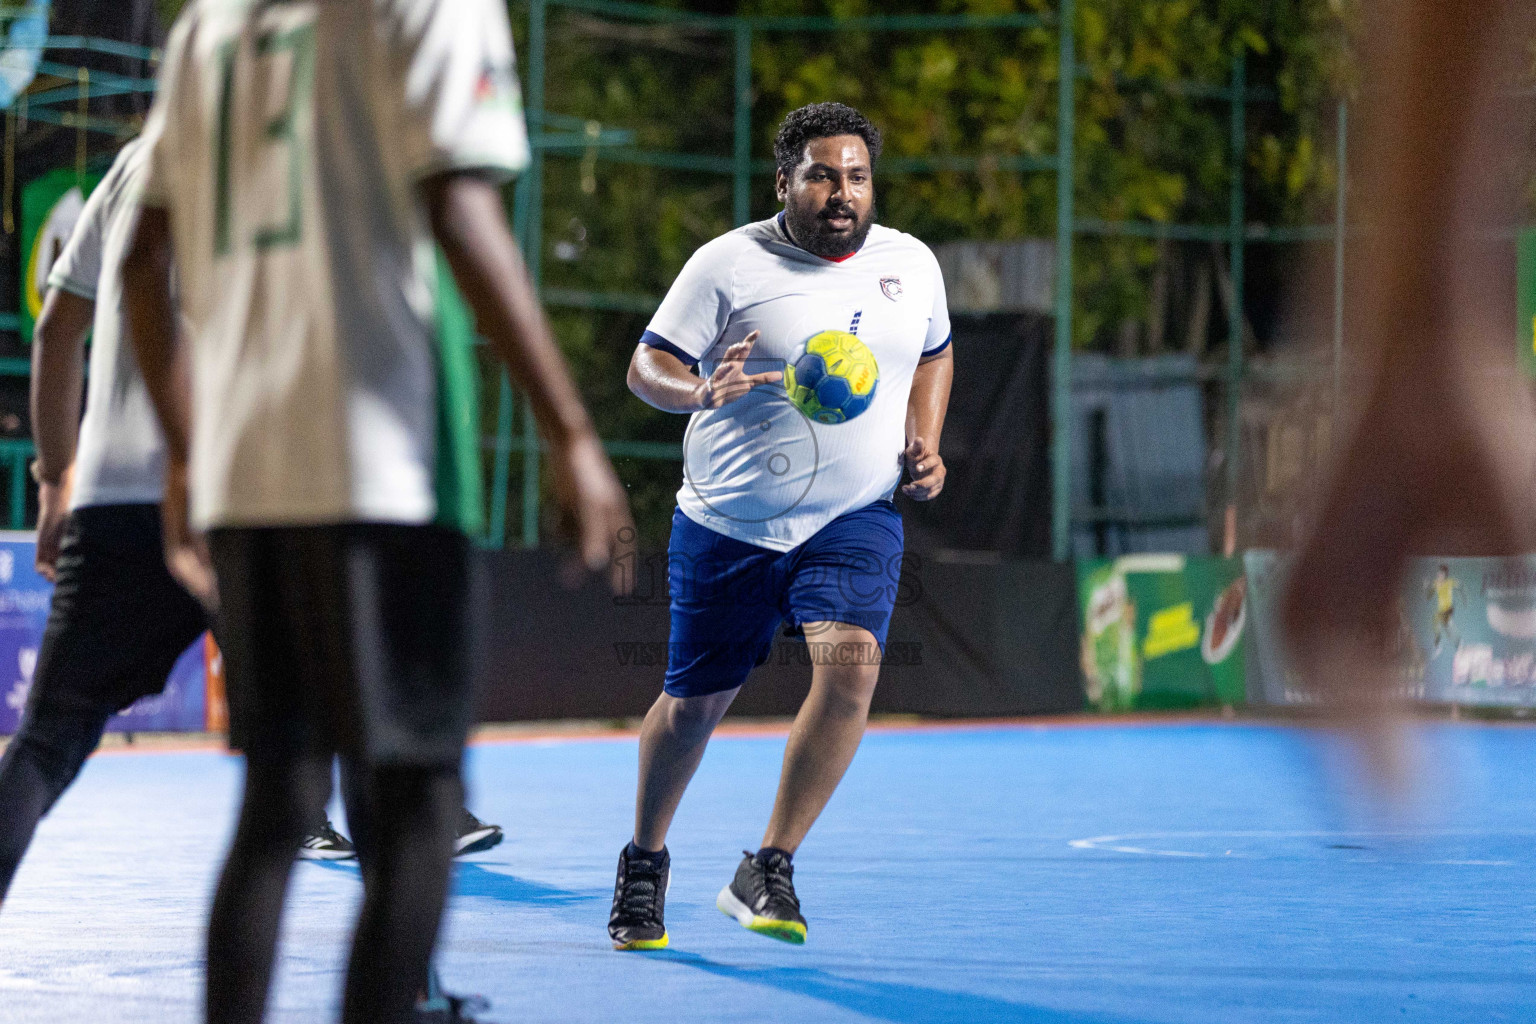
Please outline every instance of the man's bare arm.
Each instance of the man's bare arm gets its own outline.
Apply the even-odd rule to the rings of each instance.
[[[210,610],[216,609],[219,595],[206,545],[191,527],[188,471],[191,407],[190,361],[181,320],[172,292],[174,257],[168,212],[161,207],[144,207],[140,215],[124,261],[123,278],[126,321],[144,382],[166,443],[165,495],[162,505],[162,526],[167,564],[173,575]]]
[[[637,346],[627,376],[628,387],[638,397],[660,411],[686,414],[720,407],[744,396],[756,385],[776,383],[784,378],[781,371],[746,372],[746,365],[760,332],[753,331],[740,341],[727,348],[714,372],[708,378],[695,375],[688,366],[671,353],[644,343]]]
[[[930,500],[942,491],[947,471],[939,451],[953,377],[953,347],[949,346],[939,353],[921,360],[915,371],[909,396],[906,423],[906,447],[903,458],[911,480],[903,488],[903,492],[917,500]]]
[[[694,373],[684,362],[670,352],[643,343],[637,345],[628,370],[626,383],[632,393],[652,407],[665,412],[687,414],[703,409],[702,394],[705,381]]]
[[[513,379],[527,395],[552,455],[557,496],[566,512],[574,517],[581,560],[593,571],[610,567],[615,585],[620,585],[619,555],[633,545],[634,531],[626,495],[608,460],[549,327],[520,254],[509,231],[500,192],[492,183],[471,174],[451,173],[429,178],[420,188],[434,236],[441,247],[478,328],[507,367]]]
[[[190,394],[188,358],[182,336],[177,309],[172,294],[173,255],[168,212],[161,207],[144,207],[140,215],[124,261],[123,276],[126,322],[140,370],[166,442],[168,461],[185,466],[188,456],[190,425]]]
[[[58,485],[73,462],[78,438],[84,370],[84,344],[92,325],[95,307],[94,301],[56,287],[48,290],[33,333],[32,374],[30,388],[30,407],[39,481]]]
[[[83,347],[94,317],[95,302],[59,288],[50,288],[45,297],[42,310],[34,329],[30,402],[36,459],[33,471],[38,483],[38,514],[35,564],[39,573],[52,581],[68,513],[69,475],[77,448],[84,369]]]

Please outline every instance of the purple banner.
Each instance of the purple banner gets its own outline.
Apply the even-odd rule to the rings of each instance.
[[[0,704],[0,734],[15,733],[33,680],[41,638],[48,615],[53,586],[35,571],[35,541],[31,533],[0,531],[0,691],[5,695]],[[171,672],[164,693],[144,699],[112,719],[107,728],[120,731],[203,731],[206,719],[206,693],[203,638],[198,639],[180,658]]]

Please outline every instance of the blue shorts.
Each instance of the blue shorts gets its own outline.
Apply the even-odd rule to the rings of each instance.
[[[725,536],[692,521],[678,509],[674,515],[669,551],[671,630],[665,692],[675,697],[692,697],[731,690],[742,685],[751,669],[767,660],[780,622],[799,630],[807,623],[836,622],[865,628],[884,647],[899,583],[903,550],[903,523],[894,503],[882,500],[838,517],[804,543],[788,552],[777,552]]]

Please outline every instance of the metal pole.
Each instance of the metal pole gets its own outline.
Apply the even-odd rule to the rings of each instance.
[[[1244,304],[1245,218],[1244,161],[1246,146],[1246,50],[1239,44],[1232,67],[1230,220],[1229,230],[1231,293],[1228,330],[1227,417],[1228,422],[1226,459],[1228,496],[1225,553],[1234,554],[1236,540],[1236,515],[1240,477],[1241,430],[1239,421],[1241,380],[1244,372]]]
[[[733,211],[734,225],[740,226],[750,222],[751,134],[751,92],[752,78],[751,59],[752,31],[750,23],[744,19],[736,21],[735,34],[735,89]]]
[[[11,466],[11,495],[10,528],[14,530],[22,530],[25,524],[26,500],[27,454],[19,448],[12,453]]]
[[[1348,108],[1345,100],[1338,103],[1336,151],[1337,181],[1334,252],[1333,388],[1333,412],[1334,428],[1333,435],[1337,437],[1338,417],[1341,405],[1344,323],[1344,297],[1347,197],[1348,176],[1347,171],[1347,140]]]
[[[1060,0],[1059,15],[1058,141],[1057,148],[1057,218],[1055,302],[1055,330],[1052,369],[1052,556],[1058,561],[1067,561],[1071,552],[1071,495],[1072,415],[1071,402],[1074,204],[1075,76],[1074,0]]]
[[[522,483],[522,542],[525,547],[536,547],[539,541],[540,455],[538,431],[530,402],[524,402],[522,421],[523,478]],[[529,48],[530,52],[529,87],[527,101],[528,116],[535,132],[542,136],[545,92],[546,28],[545,20],[547,0],[530,0]],[[543,197],[542,192],[542,151],[534,147],[526,174],[528,194],[525,228],[523,234],[524,256],[532,282],[537,290],[541,282],[542,228]]]
[[[492,497],[488,528],[488,545],[499,550],[505,547],[508,488],[510,484],[510,459],[514,405],[513,391],[507,371],[503,369],[500,374],[493,466]]]

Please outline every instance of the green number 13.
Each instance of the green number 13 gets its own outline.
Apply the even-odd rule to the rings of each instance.
[[[292,57],[286,102],[282,111],[264,127],[266,144],[285,144],[289,154],[288,187],[288,216],[285,222],[256,229],[250,240],[257,249],[298,244],[302,236],[302,193],[305,146],[298,129],[300,113],[308,107],[314,81],[315,45],[313,24],[283,32],[258,35],[255,49],[260,58],[286,52]],[[231,253],[232,210],[231,177],[234,68],[237,41],[231,40],[220,48],[219,59],[221,77],[215,145],[215,202],[214,247],[216,257]]]

